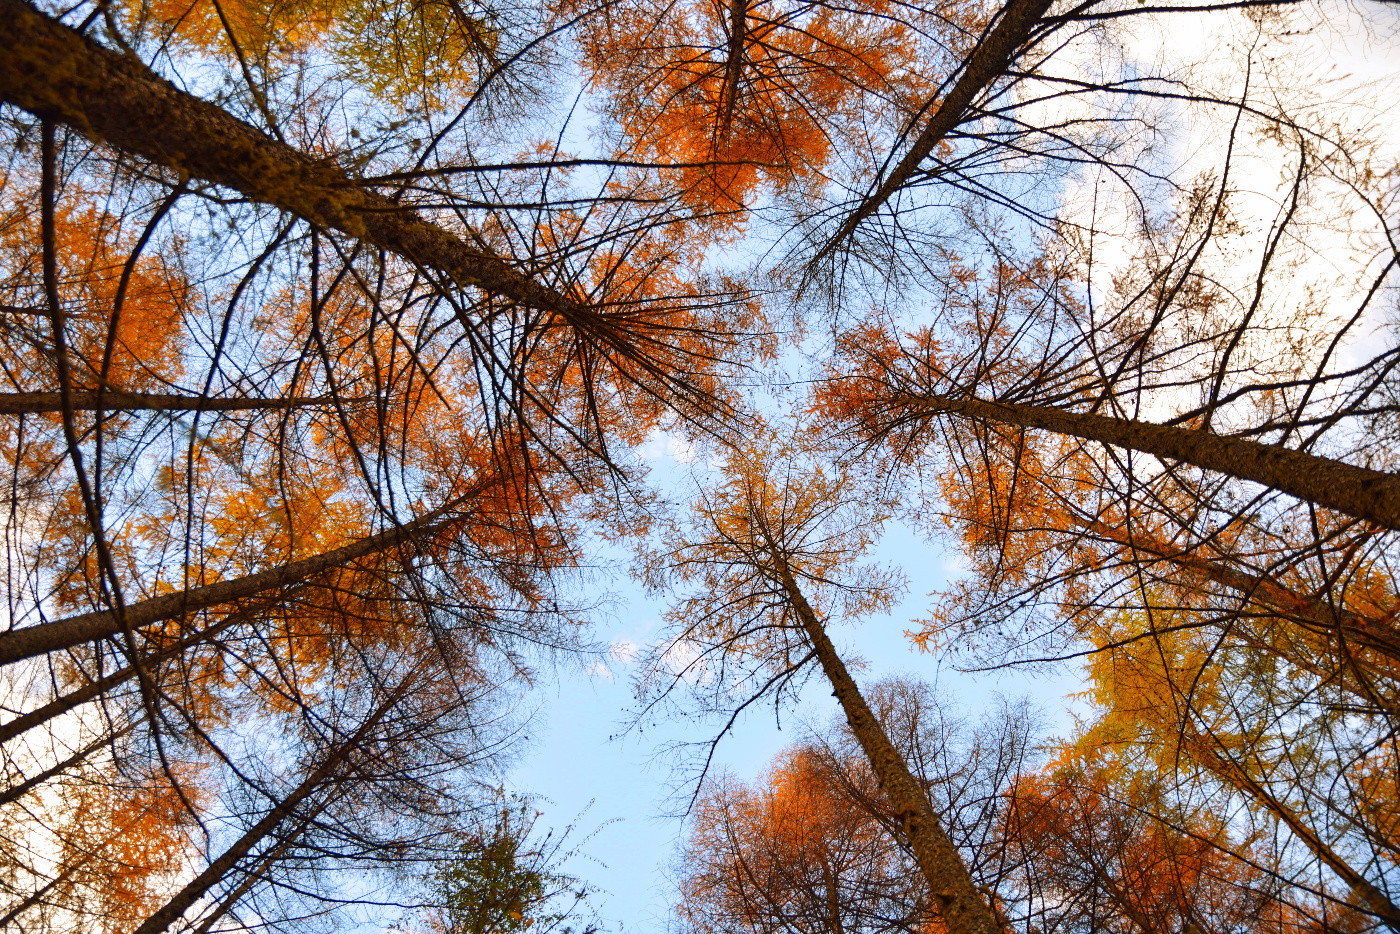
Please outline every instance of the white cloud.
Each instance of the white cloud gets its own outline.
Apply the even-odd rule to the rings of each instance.
[[[644,460],[654,465],[669,462],[685,465],[689,465],[695,462],[697,455],[694,445],[685,438],[671,432],[653,429],[641,449],[641,455]]]

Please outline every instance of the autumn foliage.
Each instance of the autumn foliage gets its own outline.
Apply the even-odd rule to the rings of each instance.
[[[439,934],[595,934],[586,885],[506,786],[536,689],[559,671],[596,670],[615,569],[663,602],[653,641],[631,657],[637,729],[673,714],[701,724],[664,755],[688,821],[674,868],[681,934],[1357,934],[1400,929],[1399,355],[1393,323],[1398,234],[1392,75],[1344,57],[1389,47],[1375,10],[1293,11],[1288,3],[1161,4],[857,0],[89,0],[70,5],[0,0],[0,498],[7,620],[0,636],[0,928],[114,934],[301,928],[327,919]],[[871,626],[908,627],[912,665],[967,674],[1028,670],[1077,678],[1072,721],[1052,737],[1029,703],[1000,699],[976,723],[919,678],[865,679],[862,652]],[[840,711],[747,782],[723,770],[725,738],[760,709],[788,722],[816,691]],[[944,550],[904,562],[881,542],[895,524]]]

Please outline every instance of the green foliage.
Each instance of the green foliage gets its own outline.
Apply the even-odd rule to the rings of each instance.
[[[536,934],[557,929],[576,913],[588,892],[576,879],[557,871],[561,857],[559,844],[547,836],[537,845],[529,839],[537,814],[527,801],[501,809],[499,822],[491,834],[464,841],[456,858],[435,875],[433,885],[439,907],[439,925],[449,934]]]

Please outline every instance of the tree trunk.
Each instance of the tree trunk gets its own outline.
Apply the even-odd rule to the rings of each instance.
[[[726,142],[730,135],[734,113],[736,109],[747,34],[747,0],[731,0],[730,25],[725,71],[721,87],[717,137],[719,142]]]
[[[83,762],[93,753],[134,729],[133,725],[128,725],[115,733],[98,738],[65,759],[29,778],[0,792],[0,807],[16,800],[47,780],[54,777]]]
[[[414,685],[417,679],[415,672],[403,680],[395,690],[353,734],[324,758],[319,766],[309,773],[299,786],[284,798],[216,859],[164,905],[137,928],[134,934],[161,934],[230,873],[253,849],[257,844],[267,837],[308,798],[325,784],[379,723]]]
[[[232,891],[225,895],[217,906],[203,917],[198,928],[194,929],[190,934],[208,934],[265,875],[292,846],[313,820],[316,813],[314,809],[312,813],[299,821],[295,829],[282,835],[282,840],[271,850],[262,855],[256,867],[247,871],[243,880]]]
[[[270,409],[287,409],[308,406],[332,404],[335,400],[330,397],[306,398],[209,398],[188,395],[140,393],[109,390],[100,393],[101,409],[105,411],[138,410],[167,411],[232,411]],[[29,413],[59,413],[63,411],[60,393],[0,393],[0,413],[8,414]],[[72,410],[89,411],[99,409],[99,392],[79,391],[71,394]],[[357,400],[340,400],[349,403]]]
[[[0,726],[0,745],[25,732],[104,694],[136,676],[136,667],[127,666],[61,696]],[[143,667],[180,655],[188,649],[214,638],[225,630],[251,619],[255,614],[249,610],[231,613],[217,623],[172,644],[142,656],[139,661]]]
[[[332,551],[245,576],[129,604],[124,609],[125,624],[133,630],[187,613],[245,599],[300,582],[310,576],[367,556],[380,553],[420,535],[429,534],[451,523],[442,517],[469,497],[462,497],[450,504],[413,521]],[[0,636],[0,666],[76,646],[89,641],[111,637],[123,631],[122,622],[112,610],[101,610],[10,631]]]
[[[884,791],[897,812],[907,840],[936,901],[950,934],[1000,934],[1002,927],[979,892],[961,858],[939,822],[921,788],[864,699],[826,633],[822,623],[808,603],[786,565],[779,558],[780,574],[785,592],[808,637],[852,729]]]
[[[874,213],[915,174],[922,162],[963,119],[975,96],[1004,72],[1033,27],[1050,7],[1052,0],[1010,0],[1002,10],[997,24],[972,52],[962,75],[937,108],[910,149],[880,186],[851,212],[836,233],[823,246],[812,261],[819,261],[832,253],[852,234],[862,221]]]
[[[1058,433],[1142,452],[1250,481],[1390,529],[1400,529],[1400,476],[1360,467],[1292,449],[1195,430],[1097,415],[1073,413],[1054,408],[938,396],[896,398],[891,402],[931,414],[947,413]]]
[[[41,117],[59,122],[92,139],[151,160],[170,169],[235,190],[254,201],[274,205],[315,225],[344,232],[449,277],[461,287],[472,286],[530,307],[553,311],[571,320],[585,310],[561,294],[521,274],[489,250],[468,243],[364,186],[330,161],[314,159],[161,78],[133,56],[112,51],[41,13],[23,0],[0,1],[0,99]]]

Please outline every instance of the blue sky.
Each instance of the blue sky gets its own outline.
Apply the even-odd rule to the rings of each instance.
[[[655,932],[664,929],[670,894],[667,871],[684,830],[681,820],[667,815],[679,806],[671,780],[677,757],[657,753],[672,741],[706,741],[719,724],[665,721],[643,732],[621,736],[632,698],[630,666],[620,661],[609,674],[564,668],[544,677],[530,701],[538,706],[530,733],[531,748],[508,776],[512,789],[538,794],[539,830],[575,825],[569,840],[584,841],[566,869],[597,887],[597,905],[605,931]],[[903,634],[911,619],[925,614],[931,593],[943,585],[955,557],[897,524],[890,527],[873,557],[903,569],[911,584],[906,599],[890,615],[832,629],[846,660],[863,659],[867,667],[856,676],[865,683],[897,672],[937,683],[941,693],[974,717],[995,703],[996,695],[1033,697],[1051,733],[1066,731],[1070,722],[1066,695],[1080,687],[1076,668],[1053,678],[1031,676],[1023,671],[972,676],[958,673],[931,655],[913,650]],[[839,712],[824,683],[814,679],[805,689],[798,709],[784,713],[780,730],[770,705],[745,718],[719,748],[717,766],[747,780],[759,775],[777,752],[800,735],[804,724],[823,725]],[[649,597],[622,574],[598,583],[617,597],[610,614],[600,619],[596,633],[602,642],[646,645],[661,633],[664,604]],[[675,461],[672,452],[662,451],[659,459]]]

